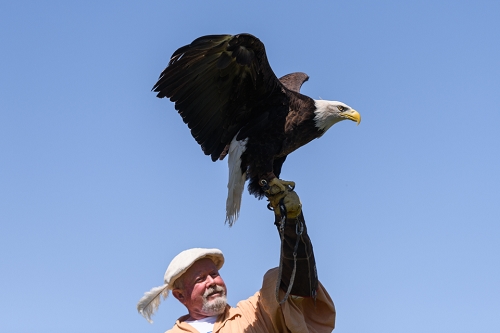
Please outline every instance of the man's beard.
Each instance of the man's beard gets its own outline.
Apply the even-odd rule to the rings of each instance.
[[[203,303],[202,310],[210,316],[214,316],[223,313],[226,307],[227,301],[226,295],[224,289],[220,286],[216,286],[210,288],[206,290],[203,296]],[[221,296],[217,297],[209,302],[208,298],[210,295],[217,292],[221,294]]]

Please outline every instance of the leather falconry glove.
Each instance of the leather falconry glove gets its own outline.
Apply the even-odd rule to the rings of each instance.
[[[281,250],[280,267],[281,279],[279,287],[287,293],[281,303],[285,301],[289,294],[304,297],[311,297],[315,298],[318,285],[318,280],[312,243],[307,233],[307,229],[303,215],[301,202],[296,192],[288,187],[284,192],[266,196],[269,198],[269,205],[273,210],[275,214],[275,222],[282,241]]]

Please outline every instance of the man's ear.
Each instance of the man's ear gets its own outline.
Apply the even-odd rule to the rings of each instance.
[[[172,292],[173,296],[183,304],[184,304],[185,300],[185,296],[182,289],[173,289]]]

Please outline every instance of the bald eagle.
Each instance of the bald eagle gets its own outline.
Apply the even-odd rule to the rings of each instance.
[[[288,182],[278,179],[284,162],[288,154],[322,135],[335,123],[347,119],[360,123],[360,114],[349,106],[337,101],[315,100],[300,93],[300,86],[309,79],[306,73],[292,73],[278,79],[269,65],[263,43],[257,38],[249,34],[233,35],[209,35],[201,37],[175,51],[153,88],[159,98],[167,97],[175,103],[175,107],[206,155],[210,155],[213,161],[224,159],[228,155],[229,172],[228,195],[226,206],[226,222],[232,225],[238,217],[245,181],[249,180],[248,191],[260,199],[265,195],[265,187],[274,186],[283,191],[286,185],[294,186],[294,182]]]

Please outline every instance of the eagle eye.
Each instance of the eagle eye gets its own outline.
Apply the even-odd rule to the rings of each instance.
[[[346,110],[346,108],[340,105],[339,104],[338,109],[341,113],[342,112]]]

